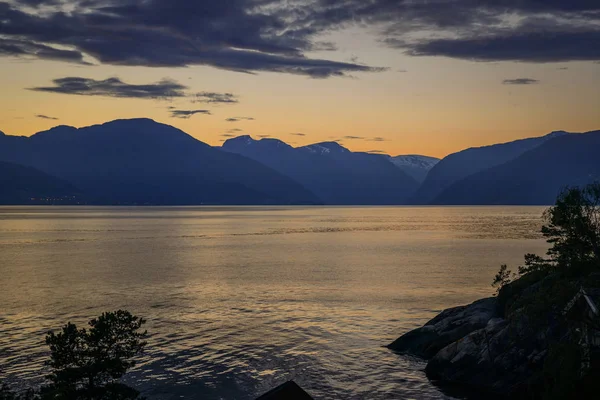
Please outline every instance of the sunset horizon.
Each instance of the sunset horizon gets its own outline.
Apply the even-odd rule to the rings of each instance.
[[[597,399],[600,392],[600,0],[0,0],[0,400],[366,400]]]
[[[83,127],[116,119],[146,117],[172,125],[209,144],[218,145],[234,135],[271,136],[297,146],[338,139],[353,151],[379,150],[390,154],[421,154],[440,158],[462,149],[544,135],[553,131],[585,132],[599,128],[600,48],[594,6],[580,1],[572,5],[510,2],[505,6],[457,1],[454,7],[432,0],[418,6],[409,2],[389,3],[375,0],[370,7],[353,0],[331,4],[317,0],[289,2],[265,1],[261,6],[250,0],[234,0],[226,6],[191,5],[174,1],[165,12],[161,0],[133,6],[109,6],[111,2],[98,0],[86,3],[46,1],[0,3],[0,67],[3,90],[0,106],[0,129],[8,134],[28,136],[59,124]],[[206,25],[202,30],[191,22],[196,17]],[[164,19],[154,18],[166,12]]]

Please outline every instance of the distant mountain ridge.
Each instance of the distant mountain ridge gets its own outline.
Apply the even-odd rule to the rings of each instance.
[[[411,200],[414,204],[429,204],[441,193],[452,184],[481,171],[500,165],[512,160],[552,139],[569,134],[563,131],[557,131],[541,137],[524,139],[510,142],[475,148],[470,148],[447,156],[434,166],[429,172],[425,180]]]
[[[125,204],[180,205],[220,204],[235,205],[300,205],[321,204],[331,205],[476,204],[550,204],[564,186],[585,184],[600,179],[600,131],[576,134],[559,131],[544,136],[466,150],[447,156],[443,160],[419,155],[390,156],[351,151],[337,142],[324,142],[295,148],[278,139],[269,138],[256,140],[247,135],[227,140],[222,147],[212,147],[171,126],[143,118],[117,121],[82,128],[60,125],[29,137],[0,134],[0,204]]]
[[[535,148],[508,162],[474,174],[454,183],[439,194],[431,204],[490,205],[552,205],[558,193],[566,186],[580,186],[600,180],[600,130],[579,134],[557,135]]]
[[[364,153],[352,152],[336,142],[324,142],[295,148],[277,139],[267,139],[255,140],[248,136],[241,136],[226,141],[223,145],[223,150],[243,155],[266,165],[297,181],[314,193],[327,204],[354,205],[383,205],[404,204],[416,189],[419,183],[388,161],[384,156]]]
[[[72,183],[101,204],[164,204],[168,205],[221,204],[313,204],[321,202],[316,196],[296,182],[261,164],[240,156],[223,152],[199,141],[178,129],[146,119],[133,119],[115,121],[83,128],[60,126],[36,134],[30,137],[0,136],[0,160],[32,167]]]

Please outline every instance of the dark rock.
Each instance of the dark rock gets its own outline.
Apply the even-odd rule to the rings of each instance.
[[[292,381],[288,381],[257,398],[256,400],[313,400],[313,398],[307,393],[298,385]]]
[[[396,340],[387,347],[395,351],[427,359],[434,357],[440,350],[475,331],[486,327],[489,321],[500,316],[496,298],[487,298],[475,302],[470,305],[452,308],[445,310],[422,327],[407,333]]]
[[[486,327],[475,331],[463,338],[452,343],[439,351],[427,364],[426,371],[428,378],[434,381],[450,382],[472,388],[480,387],[499,392],[507,389],[507,381],[514,381],[515,370],[513,360],[519,354],[513,354],[513,350],[518,353],[520,349],[512,348],[506,344],[510,341],[510,335],[508,331],[506,319],[494,318],[489,321]]]

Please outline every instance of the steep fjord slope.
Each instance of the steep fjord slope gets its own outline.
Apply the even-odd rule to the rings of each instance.
[[[354,153],[334,142],[321,143],[298,148],[294,148],[277,139],[269,139],[255,140],[247,135],[225,141],[223,150],[240,154],[258,161],[303,184],[327,204],[339,204],[343,205],[360,204],[374,205],[379,204],[404,204],[410,195],[416,190],[417,182],[392,164],[384,156],[361,153]]]
[[[6,136],[0,137],[0,159],[34,167],[50,174],[69,181],[102,203],[176,204],[311,204],[319,201],[313,194],[294,181],[252,160],[215,149],[175,128],[146,119],[116,120],[105,124],[76,129],[72,127],[60,126],[28,138]]]
[[[417,204],[428,204],[447,188],[454,183],[473,174],[495,166],[500,165],[516,158],[524,153],[541,145],[547,141],[556,137],[563,136],[568,133],[560,131],[542,137],[519,140],[507,143],[469,149],[447,156],[428,172],[427,177],[411,201]]]
[[[72,204],[85,201],[80,190],[64,180],[54,177],[33,168],[12,163],[0,162],[0,204],[7,205],[30,204]]]
[[[509,162],[480,172],[455,183],[442,192],[432,203],[437,204],[491,204],[514,205],[546,205],[553,204],[558,193],[566,186],[584,185],[596,181],[600,181],[600,130],[583,134],[572,134],[555,138]]]

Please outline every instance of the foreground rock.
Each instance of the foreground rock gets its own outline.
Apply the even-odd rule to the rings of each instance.
[[[487,298],[468,305],[445,310],[421,328],[407,333],[388,346],[395,351],[427,359],[426,373],[429,379],[443,385],[449,385],[463,393],[477,393],[476,399],[484,393],[497,395],[501,397],[517,398],[531,390],[530,384],[533,374],[542,368],[546,352],[544,338],[556,335],[552,328],[537,332],[531,332],[523,321],[514,323],[520,317],[513,315],[513,324],[501,317],[497,298]]]
[[[425,359],[431,359],[442,349],[475,331],[485,328],[490,320],[499,317],[498,306],[496,298],[488,298],[477,301],[471,305],[452,308],[444,311],[422,327],[407,333],[386,347],[401,353],[413,355]]]
[[[569,302],[557,302],[568,306],[551,306],[556,312],[543,311],[531,306],[533,297],[547,298],[548,290],[540,291],[541,284],[533,284],[522,290],[517,297],[527,300],[513,307],[502,317],[500,301],[495,298],[480,300],[470,305],[448,309],[430,321],[423,327],[407,333],[388,346],[393,350],[427,359],[426,374],[434,383],[457,391],[461,395],[473,394],[473,398],[491,397],[517,399],[530,399],[597,398],[600,379],[600,348],[593,343],[590,351],[583,352],[581,339],[594,336],[589,333],[582,335],[585,325],[578,315],[585,315],[599,307],[589,307],[594,291],[582,291]],[[593,396],[589,396],[589,387],[594,387]]]
[[[289,381],[275,388],[256,399],[257,400],[312,400],[314,399],[297,384],[293,381]]]

